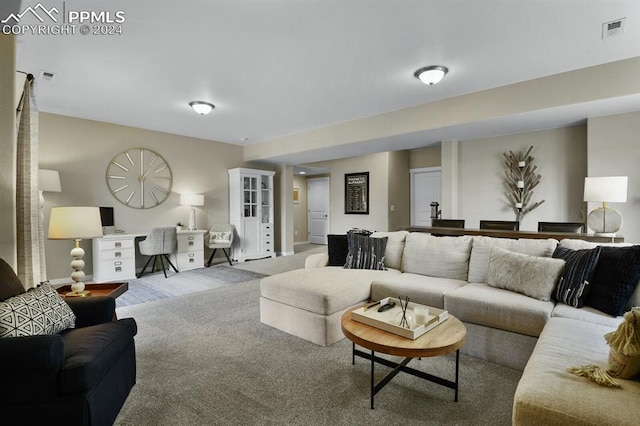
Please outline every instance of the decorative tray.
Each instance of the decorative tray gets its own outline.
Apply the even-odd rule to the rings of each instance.
[[[385,298],[374,304],[372,303],[352,311],[351,318],[356,321],[414,340],[448,319],[448,311],[411,302],[408,302],[407,315],[411,314],[414,318],[413,310],[416,306],[429,308],[429,312],[426,323],[418,325],[414,322],[409,329],[401,326],[402,310],[400,301],[396,298]],[[390,302],[394,302],[396,306],[383,312],[378,312],[378,308]]]

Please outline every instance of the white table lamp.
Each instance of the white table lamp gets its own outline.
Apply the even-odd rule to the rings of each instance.
[[[51,211],[48,235],[48,239],[55,240],[65,240],[70,239],[75,240],[75,246],[70,253],[73,259],[71,265],[73,270],[71,277],[74,282],[71,286],[73,292],[78,293],[84,291],[84,285],[83,280],[85,276],[83,271],[84,267],[83,257],[85,253],[79,244],[82,239],[98,238],[102,236],[102,227],[99,209],[98,207],[53,207]]]
[[[197,194],[180,194],[180,205],[189,205],[191,209],[189,219],[188,230],[196,230],[196,225],[195,210],[194,206],[204,206],[204,196]]]
[[[623,222],[622,214],[617,210],[607,206],[607,202],[627,202],[627,189],[628,177],[624,176],[612,176],[610,177],[586,177],[584,188],[584,201],[598,202],[602,202],[602,206],[595,209],[589,213],[587,220],[587,226],[594,231],[596,235],[611,236],[615,236],[615,233],[621,229]]]

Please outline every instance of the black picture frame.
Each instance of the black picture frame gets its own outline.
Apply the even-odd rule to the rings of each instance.
[[[369,172],[362,172],[358,173],[351,173],[345,174],[345,214],[369,214]]]

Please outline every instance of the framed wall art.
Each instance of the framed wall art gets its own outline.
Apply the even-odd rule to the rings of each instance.
[[[345,174],[345,214],[369,214],[369,172],[363,172],[359,173],[353,173]]]

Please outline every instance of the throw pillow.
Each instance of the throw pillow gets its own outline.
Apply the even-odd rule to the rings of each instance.
[[[388,237],[385,255],[385,267],[400,270],[401,268],[403,251],[405,246],[405,240],[408,233],[410,232],[406,231],[380,232],[376,231],[369,236],[372,238],[381,238]]]
[[[344,267],[346,269],[362,269],[385,270],[384,261],[384,254],[386,249],[387,237],[381,238],[371,238],[356,234],[348,233],[348,237],[349,252]]]
[[[214,243],[226,243],[230,242],[231,232],[213,232],[215,233],[211,233],[211,241]]]
[[[402,271],[405,272],[441,278],[446,278],[467,281],[469,267],[469,260],[472,244],[472,237],[468,236],[452,237],[436,237],[422,232],[412,232],[407,235],[402,260]]]
[[[593,249],[572,250],[564,247],[558,246],[554,252],[552,257],[562,259],[566,261],[564,269],[560,276],[554,295],[556,300],[579,309],[584,305],[589,290],[589,286],[600,254],[600,246]]]
[[[328,246],[328,255],[329,257],[328,266],[344,266],[346,262],[347,257],[349,250],[349,248],[346,234],[327,234]]]
[[[508,251],[498,247],[492,247],[487,276],[487,283],[491,286],[517,292],[542,301],[549,301],[557,280],[565,264],[565,260],[545,257],[532,256]]]
[[[596,266],[587,299],[585,304],[613,316],[620,316],[624,311],[625,305],[633,293],[640,279],[640,245],[625,247],[601,247],[600,257]]]
[[[0,280],[3,280],[0,284],[0,301],[24,293],[25,289],[19,279],[10,265],[6,263],[3,259],[0,259]]]
[[[0,303],[0,338],[53,334],[58,333],[66,329],[75,327],[75,315],[69,306],[50,284],[45,283],[20,295],[8,299]]]

